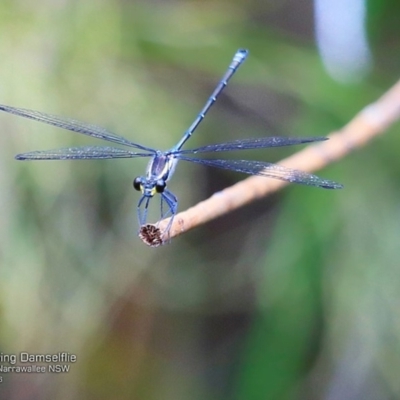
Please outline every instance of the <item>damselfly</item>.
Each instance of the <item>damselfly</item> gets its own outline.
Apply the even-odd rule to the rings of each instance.
[[[167,189],[167,183],[172,176],[178,161],[182,160],[240,172],[253,175],[259,175],[299,184],[331,189],[340,189],[342,185],[331,180],[323,179],[311,174],[262,161],[213,159],[195,158],[190,155],[201,153],[213,153],[238,150],[279,147],[326,140],[328,138],[320,137],[292,138],[288,137],[270,137],[236,140],[219,144],[213,144],[187,150],[182,150],[183,146],[192,135],[227,84],[230,79],[247,57],[248,51],[240,48],[235,54],[226,72],[207,101],[204,107],[176,145],[169,150],[163,151],[138,144],[97,126],[36,111],[0,105],[0,110],[110,142],[136,149],[132,151],[118,147],[102,146],[94,146],[72,147],[52,150],[36,151],[17,155],[16,160],[76,160],[150,157],[145,176],[136,177],[133,182],[133,187],[142,193],[137,206],[138,219],[140,226],[146,225],[149,203],[156,193],[161,196],[161,220],[169,215],[172,217],[166,230],[167,232],[177,211],[178,203],[177,197]]]

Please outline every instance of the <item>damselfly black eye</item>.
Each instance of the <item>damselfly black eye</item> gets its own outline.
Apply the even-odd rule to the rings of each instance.
[[[164,192],[165,188],[166,188],[166,184],[164,180],[158,180],[155,187],[157,193],[160,193]]]
[[[142,190],[141,189],[142,182],[142,178],[138,177],[136,177],[133,182],[133,187],[138,191]]]

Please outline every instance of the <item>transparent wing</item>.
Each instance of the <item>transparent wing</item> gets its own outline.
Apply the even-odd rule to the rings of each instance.
[[[103,128],[93,125],[67,118],[55,116],[37,111],[20,108],[12,107],[4,105],[0,105],[0,110],[13,114],[24,117],[41,122],[58,127],[107,141],[141,149],[144,150],[154,152],[154,150],[132,142],[120,136],[110,132]]]
[[[138,153],[112,147],[94,146],[90,146],[86,147],[75,147],[41,151],[36,151],[20,154],[15,157],[18,160],[65,160],[105,159],[124,158],[128,158],[152,156],[154,153]]]
[[[193,149],[174,151],[170,152],[174,154],[193,154],[203,152],[214,152],[229,151],[250,149],[263,148],[278,147],[294,145],[327,140],[329,138],[323,137],[309,137],[305,138],[285,137],[266,137],[262,138],[244,139],[218,144],[208,145]]]
[[[258,161],[240,160],[199,159],[182,156],[178,153],[177,157],[178,159],[192,162],[214,167],[226,169],[253,175],[258,175],[277,179],[289,182],[330,189],[339,189],[343,187],[342,185],[333,181],[320,178],[311,174],[270,163]]]

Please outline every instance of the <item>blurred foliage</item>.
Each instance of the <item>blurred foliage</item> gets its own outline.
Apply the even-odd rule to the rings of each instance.
[[[319,174],[343,183],[346,189],[334,192],[294,186],[178,238],[164,248],[148,249],[137,239],[136,195],[131,181],[145,169],[146,160],[17,163],[12,156],[27,151],[94,143],[89,138],[2,113],[0,157],[0,268],[0,352],[7,355],[26,351],[37,354],[74,353],[79,359],[68,374],[3,374],[0,397],[6,399],[310,399],[400,399],[400,387],[397,375],[400,365],[400,314],[398,305],[400,248],[399,175],[397,124],[383,137]],[[165,149],[175,144],[195,116],[222,75],[237,47],[249,48],[250,56],[205,120],[188,147],[240,138],[273,135],[322,136],[345,125],[358,111],[377,98],[397,80],[400,67],[398,48],[400,2],[385,0],[368,1],[368,29],[374,65],[368,77],[359,82],[345,85],[334,81],[323,68],[314,40],[312,2],[280,1],[192,1],[162,2],[42,0],[27,2],[3,0],[0,18],[0,102],[91,122],[146,145]],[[182,210],[243,177],[237,174],[194,166],[179,166],[171,184]],[[257,151],[249,156],[274,162],[296,149]]]

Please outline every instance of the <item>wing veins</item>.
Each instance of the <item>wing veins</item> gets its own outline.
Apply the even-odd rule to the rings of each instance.
[[[101,127],[91,124],[64,117],[57,116],[37,111],[3,105],[0,105],[0,110],[16,115],[58,127],[68,130],[111,142],[148,151],[154,152],[153,149],[134,143],[123,137],[108,131]]]
[[[97,146],[85,146],[83,147],[74,147],[40,151],[36,151],[20,154],[15,157],[18,160],[74,160],[78,159],[82,160],[89,159],[104,159],[127,158],[141,157],[152,156],[152,153],[139,153],[113,147]]]
[[[266,162],[247,160],[231,160],[209,159],[202,159],[186,157],[179,154],[177,158],[181,160],[197,163],[205,165],[244,173],[252,175],[258,175],[277,179],[289,182],[330,189],[338,189],[343,187],[342,185],[333,181],[325,179],[319,177],[305,172]]]
[[[199,147],[194,149],[180,150],[175,153],[172,151],[173,154],[193,154],[203,152],[215,152],[230,151],[251,149],[279,147],[295,145],[323,141],[329,139],[325,137],[305,137],[301,138],[291,137],[278,137],[268,137],[236,140],[218,144],[213,144]]]

